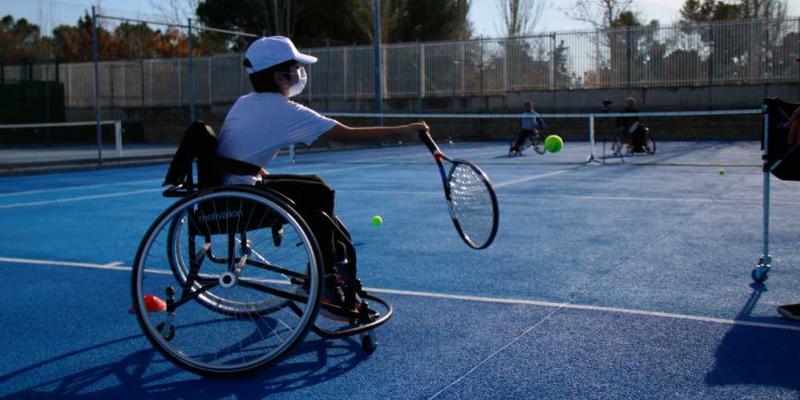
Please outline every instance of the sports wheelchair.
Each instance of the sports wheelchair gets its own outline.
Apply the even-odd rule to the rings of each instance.
[[[540,155],[545,154],[544,140],[540,131],[537,130],[532,132],[526,136],[525,140],[516,152],[514,148],[519,136],[519,133],[515,134],[510,141],[508,155],[511,156],[518,156],[522,155],[524,151],[530,148]]]
[[[639,125],[633,134],[628,133],[625,128],[619,128],[618,134],[614,139],[611,148],[613,155],[622,157],[631,156],[635,153],[644,153],[650,155],[655,154],[657,149],[655,140],[649,128],[643,125]]]
[[[375,350],[374,329],[386,322],[394,313],[391,304],[364,291],[355,273],[356,254],[347,229],[339,219],[326,216],[337,237],[337,261],[333,267],[342,276],[345,304],[323,303],[323,258],[315,234],[304,219],[304,213],[286,196],[264,187],[241,185],[222,186],[222,174],[257,175],[260,167],[216,156],[217,138],[209,126],[200,121],[189,126],[171,163],[164,184],[169,186],[162,194],[168,198],[178,198],[150,226],[139,246],[132,269],[132,289],[133,311],[143,332],[152,345],[172,363],[196,374],[215,377],[240,376],[277,363],[302,341],[310,329],[324,339],[361,335],[361,348],[368,354]]]

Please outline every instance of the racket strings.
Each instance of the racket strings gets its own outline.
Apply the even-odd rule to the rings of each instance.
[[[493,201],[487,185],[482,176],[468,165],[457,163],[450,174],[449,181],[451,193],[451,206],[450,210],[452,218],[457,220],[463,232],[469,240],[478,246],[482,246],[490,240],[492,235],[494,222],[494,210]]]

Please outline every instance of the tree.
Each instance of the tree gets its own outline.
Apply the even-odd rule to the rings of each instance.
[[[225,0],[203,0],[197,8],[197,16],[206,26],[270,35],[279,34],[289,36],[299,45],[309,47],[330,43],[347,44],[367,44],[372,42],[373,21],[372,0],[341,0],[333,2],[322,0],[306,0],[302,2],[287,0],[243,0],[232,2]],[[386,42],[424,41],[468,38],[471,33],[471,27],[467,18],[470,0],[381,0],[382,40]],[[241,49],[246,45],[241,41],[232,44]]]
[[[10,15],[7,15],[0,20],[0,61],[7,63],[30,62],[38,58],[47,58],[48,56],[50,42],[46,39],[40,36],[40,28],[36,25],[29,22],[23,18],[16,20]]]
[[[785,20],[787,9],[787,4],[786,0],[742,0],[732,3],[710,0],[686,0],[680,11],[681,15],[681,21],[684,23],[694,23],[733,20],[740,20],[758,18],[766,20]]]
[[[501,21],[503,34],[507,37],[523,36],[532,33],[541,18],[543,10],[547,3],[546,0],[500,0],[497,5]]]
[[[784,24],[787,6],[786,0],[740,0],[732,3],[710,0],[686,0],[681,10],[681,29],[686,35],[699,37],[709,49],[709,56],[703,58],[703,64],[709,75],[709,79],[728,80],[736,80],[762,76],[771,68],[775,70],[780,69],[779,60],[773,60],[771,48],[763,43],[775,44],[788,34]],[[714,22],[740,20],[744,25],[714,24]],[[758,33],[762,37],[752,41],[754,33]]]
[[[178,25],[182,25],[186,23],[188,18],[194,17],[200,0],[149,0],[150,5],[167,21]]]
[[[618,21],[622,13],[631,11],[633,0],[574,0],[571,7],[565,13],[570,17],[575,20],[591,24],[597,30],[604,30],[612,27],[616,21]]]
[[[61,25],[54,28],[53,33],[55,48],[55,56],[59,59],[65,61],[75,61],[84,62],[92,60],[92,52],[87,50],[92,48],[92,29],[93,25],[91,16],[87,14],[80,18],[75,26]],[[110,40],[111,33],[101,27],[98,30],[98,46],[101,53],[107,47]]]

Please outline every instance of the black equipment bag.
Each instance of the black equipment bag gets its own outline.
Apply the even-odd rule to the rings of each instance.
[[[800,104],[788,102],[778,98],[767,98],[764,102],[768,116],[768,125],[767,129],[768,145],[765,167],[778,179],[790,181],[800,181],[800,143],[792,146],[788,145],[789,125],[790,118]],[[762,134],[762,148],[764,148],[764,139]]]

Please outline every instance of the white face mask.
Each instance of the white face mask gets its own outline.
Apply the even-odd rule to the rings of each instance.
[[[307,76],[304,67],[299,67],[296,74],[298,75],[298,82],[286,88],[287,90],[287,96],[290,98],[295,96],[301,93],[304,89],[307,82]]]

